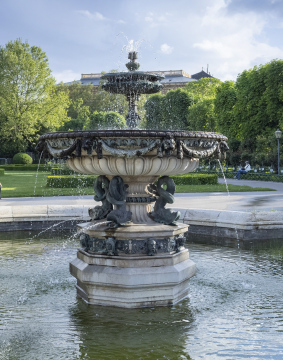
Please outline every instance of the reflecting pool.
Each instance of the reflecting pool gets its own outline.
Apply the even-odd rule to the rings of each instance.
[[[197,265],[197,275],[191,279],[189,297],[174,307],[149,308],[132,310],[89,306],[76,297],[75,280],[69,273],[69,263],[76,255],[78,240],[64,235],[57,236],[53,234],[42,234],[37,237],[27,233],[2,233],[0,243],[0,359],[10,360],[69,359],[233,359],[283,359],[283,281],[283,248],[275,247],[259,251],[249,251],[211,246],[190,244],[190,257]]]

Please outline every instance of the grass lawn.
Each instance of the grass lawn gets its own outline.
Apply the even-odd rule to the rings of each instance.
[[[92,187],[84,188],[47,188],[46,186],[47,176],[51,174],[48,172],[40,172],[36,173],[35,171],[25,172],[5,171],[5,175],[0,177],[0,181],[2,184],[2,198],[17,197],[51,196],[66,195],[93,195],[94,191]],[[218,184],[216,185],[182,185],[176,186],[176,192],[183,193],[212,192],[226,192],[226,186],[223,184]],[[273,191],[273,189],[261,188],[254,188],[246,186],[234,185],[228,185],[229,191],[234,192],[257,191]]]
[[[224,184],[219,184],[215,185],[180,185],[176,186],[176,192],[179,193],[189,193],[210,192],[227,192],[226,185]],[[228,188],[229,192],[242,192],[261,191],[276,191],[276,190],[268,188],[253,187],[228,184]]]

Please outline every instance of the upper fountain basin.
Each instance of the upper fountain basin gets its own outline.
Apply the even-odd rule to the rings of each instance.
[[[132,93],[141,94],[151,94],[156,93],[162,90],[163,85],[157,82],[165,77],[156,74],[143,72],[139,71],[128,71],[130,72],[111,73],[105,74],[100,78],[108,81],[102,85],[103,89],[109,92],[114,93],[128,95]]]
[[[228,148],[226,143],[227,137],[217,133],[183,131],[126,130],[98,130],[94,131],[61,132],[45,134],[40,137],[37,147],[39,151],[43,152],[43,156],[51,156],[55,158],[66,158],[68,166],[75,171],[86,174],[116,175],[125,176],[151,175],[155,176],[181,174],[193,171],[197,166],[200,158],[215,157],[222,158]]]

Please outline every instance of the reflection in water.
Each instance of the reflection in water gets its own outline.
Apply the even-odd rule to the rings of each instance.
[[[0,246],[0,359],[10,360],[67,359],[228,359],[281,359],[283,355],[282,334],[283,330],[282,297],[283,252],[280,246],[253,252],[233,249],[202,245],[189,245],[192,260],[197,264],[197,275],[190,281],[190,297],[173,307],[131,309],[107,308],[87,305],[80,299],[76,299],[75,280],[68,272],[68,263],[75,257],[78,240],[64,236],[57,238],[41,234],[40,238],[27,239],[25,234],[13,233],[1,234]]]
[[[180,359],[178,358],[191,359],[190,358],[185,348],[188,331],[192,325],[192,316],[188,308],[188,299],[181,304],[173,308],[161,308],[133,309],[129,310],[116,308],[106,308],[95,306],[88,306],[80,300],[75,306],[70,309],[70,313],[72,324],[79,334],[81,342],[80,347],[82,358],[113,359]]]

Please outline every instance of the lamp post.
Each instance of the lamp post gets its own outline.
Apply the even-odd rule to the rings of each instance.
[[[277,138],[278,144],[278,175],[280,175],[280,160],[279,141],[281,137],[282,133],[278,128],[276,132],[275,130],[275,137]]]

